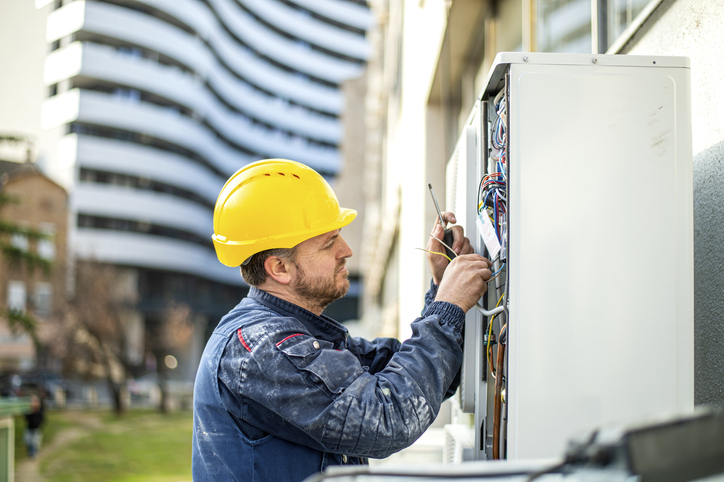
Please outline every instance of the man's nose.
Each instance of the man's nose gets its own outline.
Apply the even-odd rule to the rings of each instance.
[[[353,255],[353,251],[352,250],[346,242],[343,237],[340,236],[339,238],[341,242],[341,249],[339,257],[345,258],[349,258]]]

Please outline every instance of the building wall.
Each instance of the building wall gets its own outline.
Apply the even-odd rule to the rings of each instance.
[[[373,52],[368,66],[369,90],[367,101],[368,144],[365,162],[366,169],[365,182],[366,217],[362,251],[365,265],[364,319],[371,332],[404,339],[410,336],[409,324],[420,314],[424,294],[430,282],[424,253],[415,248],[424,248],[434,219],[434,208],[427,213],[424,208],[432,206],[427,186],[430,181],[444,200],[444,181],[437,171],[430,171],[426,159],[426,139],[427,125],[425,110],[435,68],[436,57],[433,53],[440,51],[446,16],[446,2],[439,0],[417,1],[407,0],[388,4],[380,1],[370,3],[378,21],[378,27],[371,37]]]
[[[364,188],[368,196],[364,243],[366,267],[364,317],[382,333],[387,334],[384,321],[392,311],[398,329],[391,334],[403,338],[412,313],[419,308],[424,291],[419,282],[429,280],[423,256],[409,256],[410,249],[423,246],[435,211],[423,186],[430,180],[444,205],[444,168],[471,107],[470,96],[477,95],[485,84],[492,61],[498,52],[526,49],[535,37],[524,21],[531,1],[478,2],[473,0],[433,1],[399,3],[371,2],[380,24],[373,37],[376,41],[369,68],[367,176],[371,183]],[[720,249],[724,235],[724,163],[724,122],[720,119],[724,108],[724,93],[720,87],[724,63],[717,51],[723,40],[724,6],[719,3],[690,0],[608,2],[618,22],[626,18],[629,26],[615,23],[603,49],[613,44],[617,53],[636,55],[684,55],[691,58],[694,162],[695,300],[695,403],[724,406],[724,272],[724,255]],[[545,29],[537,39],[540,51],[589,52],[595,47],[593,35],[580,27],[591,21],[590,2],[537,0],[538,6],[546,9]],[[399,91],[391,80],[401,73],[402,82]],[[403,19],[397,20],[395,9],[404,4]],[[397,45],[398,36],[404,39],[401,49]]]
[[[6,0],[2,2],[0,22],[0,61],[4,67],[0,80],[0,132],[27,135],[36,140],[41,136],[40,117],[41,106],[46,94],[46,88],[43,79],[44,62],[48,47],[45,37],[45,21],[47,9],[36,9],[33,1],[17,0]],[[13,20],[3,22],[3,18]]]
[[[695,400],[697,404],[707,404],[724,407],[724,294],[724,254],[721,248],[724,237],[724,123],[721,116],[724,111],[724,91],[721,87],[721,79],[724,74],[724,61],[720,54],[720,47],[724,41],[724,5],[720,2],[704,2],[693,0],[665,0],[657,8],[641,28],[622,49],[621,53],[636,55],[681,55],[691,58],[692,100],[692,123],[694,190],[695,304]]]
[[[395,204],[385,200],[389,172],[404,172],[410,185],[423,184],[414,176],[424,171],[432,179],[439,197],[444,198],[444,168],[468,112],[470,92],[477,95],[484,84],[494,57],[498,52],[520,49],[532,35],[520,26],[529,2],[503,1],[481,9],[480,2],[453,0],[435,20],[426,19],[421,13],[438,7],[432,1],[410,4],[402,24],[408,27],[415,22],[425,22],[426,39],[417,38],[408,31],[404,33],[406,43],[426,46],[413,52],[403,49],[401,77],[413,78],[412,84],[405,84],[400,95],[406,102],[394,104],[393,88],[383,83],[373,98],[391,99],[377,123],[383,126],[381,138],[382,165],[377,170],[382,191],[382,212]],[[696,403],[724,404],[724,325],[721,321],[724,305],[721,297],[723,256],[718,248],[722,238],[722,156],[724,149],[724,124],[721,119],[724,95],[718,85],[724,63],[716,53],[722,34],[720,27],[724,8],[716,3],[691,0],[669,0],[646,2],[637,0],[631,4],[630,27],[626,30],[619,24],[611,25],[612,33],[622,37],[609,37],[608,44],[614,44],[615,53],[638,55],[682,55],[691,57],[695,198]],[[398,278],[404,285],[400,273],[418,273],[425,261],[395,256],[389,249],[401,244],[388,243],[375,252],[369,281],[373,290]],[[576,0],[565,2],[538,2],[547,7],[545,35],[561,36],[564,28],[574,31],[591,16]],[[399,208],[405,221],[434,216],[431,205],[419,194],[403,199]],[[369,66],[384,65],[382,72],[395,72],[394,39],[389,32],[394,7],[390,6],[385,18],[384,47],[378,49],[386,58]],[[427,144],[419,158],[424,170],[413,173],[406,168],[405,146],[414,146],[407,140],[412,132]],[[423,114],[425,122],[405,130],[397,120],[416,116],[414,98],[427,104]],[[580,52],[584,42],[592,42],[589,34],[580,31],[579,36],[567,43],[558,43],[553,50]],[[425,232],[418,221],[417,227],[398,222],[399,237],[422,236]],[[410,314],[422,294],[406,286],[410,292],[404,310]],[[384,302],[368,303],[371,313],[384,308]],[[427,96],[412,94],[423,86],[428,89]],[[440,44],[438,48],[422,43],[434,38]],[[380,213],[377,230],[386,225]],[[395,258],[395,266],[380,261]],[[627,16],[618,11],[616,22]],[[437,64],[425,69],[431,60]]]
[[[0,211],[0,219],[39,231],[53,232],[51,239],[42,242],[52,244],[54,253],[51,257],[47,257],[52,263],[52,268],[47,273],[41,268],[30,269],[26,264],[15,265],[0,256],[0,308],[7,308],[9,281],[23,282],[26,292],[26,310],[38,323],[38,334],[42,338],[49,321],[62,315],[60,311],[65,294],[65,279],[67,256],[66,235],[68,218],[67,195],[65,190],[39,173],[31,173],[9,178],[0,188],[3,193],[17,198],[18,203],[5,205]],[[0,325],[0,368],[27,369],[35,364],[35,348],[30,338],[26,336],[14,336],[6,323],[4,319]],[[50,285],[51,304],[48,311],[39,309],[39,289],[45,290]],[[28,240],[28,252],[41,254],[38,248],[41,241]]]

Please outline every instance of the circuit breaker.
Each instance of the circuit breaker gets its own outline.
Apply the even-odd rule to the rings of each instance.
[[[496,58],[487,83],[472,110],[447,170],[447,208],[455,211],[478,252],[494,260],[494,275],[481,307],[468,313],[461,395],[462,409],[475,415],[475,459],[528,459],[560,456],[572,435],[610,424],[640,421],[660,414],[693,410],[694,390],[693,271],[693,198],[689,62],[687,58],[573,54],[503,53]]]

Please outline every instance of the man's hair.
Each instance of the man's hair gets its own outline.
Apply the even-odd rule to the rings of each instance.
[[[243,279],[251,286],[257,286],[263,283],[266,279],[267,275],[264,265],[267,257],[274,256],[294,261],[296,250],[296,246],[292,248],[279,248],[266,250],[252,255],[249,262],[240,266]]]

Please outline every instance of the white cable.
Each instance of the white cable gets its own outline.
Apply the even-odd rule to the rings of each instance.
[[[499,306],[489,311],[484,309],[478,302],[475,306],[484,316],[488,316],[488,317],[499,314],[500,313],[504,311],[505,311],[505,306]]]

